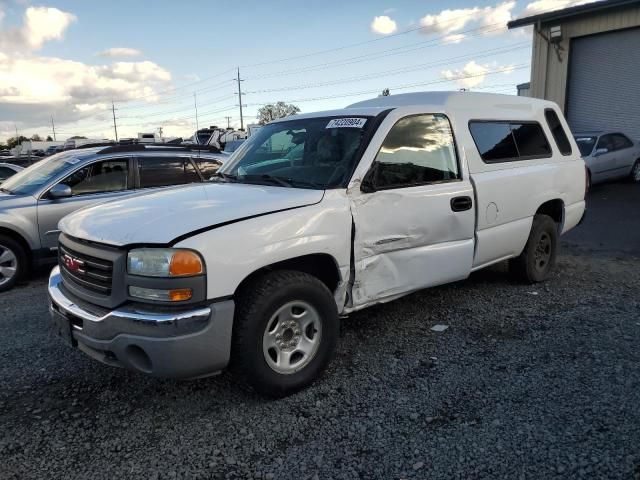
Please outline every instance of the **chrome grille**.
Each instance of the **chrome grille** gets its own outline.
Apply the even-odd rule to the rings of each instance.
[[[103,295],[107,296],[111,295],[113,279],[113,264],[111,261],[97,258],[80,253],[60,244],[58,251],[58,259],[62,274],[64,278],[87,290]]]

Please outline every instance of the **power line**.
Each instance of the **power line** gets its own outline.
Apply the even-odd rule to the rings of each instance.
[[[344,78],[330,81],[304,85],[297,85],[267,89],[245,92],[251,94],[266,93],[314,88],[325,86],[330,86],[358,81],[371,78],[378,78],[416,71],[431,67],[447,65],[471,58],[477,59],[501,54],[508,53],[526,48],[523,44],[529,42],[524,42],[507,48],[501,47],[489,50],[484,50],[460,56],[428,63],[417,65],[413,67],[403,67],[398,69],[381,72],[373,72],[368,74]]]
[[[250,67],[261,66],[309,57],[343,50],[386,40],[418,31],[431,27],[439,26],[458,21],[463,18],[477,15],[477,12],[469,12],[471,13],[456,16],[444,21],[434,22],[434,24],[427,26],[414,27],[403,31],[377,38],[355,43],[308,53],[294,56],[250,64],[243,65],[243,67]]]
[[[527,64],[520,64],[508,68],[504,67],[496,70],[489,70],[482,73],[471,75],[461,75],[449,78],[424,82],[391,86],[387,88],[392,90],[400,90],[422,86],[451,82],[454,81],[491,75],[502,73],[508,73],[525,68],[530,66]],[[356,96],[361,95],[378,93],[379,89],[370,90],[318,97],[294,99],[290,99],[284,100],[285,102],[300,103]],[[267,105],[264,103],[248,104],[254,106],[262,106]]]

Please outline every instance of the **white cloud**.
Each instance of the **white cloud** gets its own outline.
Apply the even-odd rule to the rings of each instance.
[[[460,9],[452,10],[446,9],[435,15],[427,15],[421,18],[420,23],[422,28],[420,32],[427,34],[449,34],[463,29],[468,23],[472,22],[474,18],[480,10],[477,6],[472,8]]]
[[[70,13],[62,11],[56,8],[38,7],[28,7],[25,12],[22,26],[3,29],[0,33],[0,50],[4,51],[23,52],[40,49],[44,43],[51,40],[59,40],[63,38],[65,32],[71,23],[77,20],[76,16]],[[0,11],[0,22],[5,14]]]
[[[447,35],[443,40],[443,44],[455,44],[459,43],[464,40],[465,36],[464,34],[450,34],[452,35]]]
[[[493,6],[483,7],[473,7],[453,10],[447,9],[435,15],[430,14],[425,16],[420,19],[421,33],[451,36],[469,26],[475,28],[476,25],[485,29],[479,30],[486,35],[500,33],[506,30],[506,23],[512,19],[511,13],[516,3],[515,1],[506,1]]]
[[[395,21],[388,16],[385,15],[381,16],[376,16],[373,20],[371,24],[371,30],[376,33],[386,35],[394,33],[397,29],[397,25]]]
[[[488,73],[498,72],[506,74],[512,73],[515,69],[514,65],[500,66],[494,63],[492,64],[479,64],[474,61],[470,61],[461,69],[450,70],[445,70],[441,72],[442,77],[448,80],[455,81],[460,88],[472,88],[481,85],[485,80]]]
[[[143,55],[141,51],[133,48],[121,47],[114,47],[105,50],[97,54],[102,57],[116,58],[121,57],[134,57]]]
[[[538,0],[528,3],[524,11],[518,17],[527,17],[529,16],[547,12],[584,4],[591,3],[599,0]]]
[[[108,65],[89,65],[79,62],[52,57],[20,57],[11,59],[0,57],[0,85],[3,89],[14,88],[14,95],[0,96],[0,103],[26,104],[55,103],[75,105],[79,103],[92,103],[109,100],[134,98],[138,96],[153,95],[158,88],[166,88],[171,79],[171,73],[151,61],[133,62],[118,62]]]
[[[102,131],[110,122],[110,108],[112,100],[123,101],[143,98],[146,103],[158,101],[158,92],[171,88],[172,76],[168,70],[151,61],[123,61],[103,63],[92,65],[63,58],[42,56],[33,53],[48,41],[62,39],[67,28],[76,18],[73,14],[53,8],[30,7],[25,10],[22,25],[0,29],[0,137],[15,134],[14,123],[22,131],[47,130],[51,115],[55,116],[57,130],[76,129],[89,133]],[[132,49],[116,48],[104,52],[119,50],[119,56],[141,53]],[[0,2],[0,22],[3,16]],[[79,122],[73,127],[72,122]]]

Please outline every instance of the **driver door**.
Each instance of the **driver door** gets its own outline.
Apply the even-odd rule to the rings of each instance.
[[[131,160],[127,158],[115,158],[111,159],[102,159],[84,166],[69,175],[58,183],[71,186],[72,197],[55,199],[50,197],[47,190],[39,199],[37,209],[38,225],[42,248],[53,250],[57,247],[59,231],[58,222],[67,215],[79,209],[111,200],[132,192],[133,184],[131,177]]]
[[[392,299],[408,292],[466,278],[471,271],[474,252],[475,213],[473,206],[473,188],[469,180],[463,177],[448,117],[440,114],[418,114],[398,119],[387,135],[360,189],[350,192],[352,212],[355,225],[354,252],[355,280],[352,291],[352,300],[355,307]]]

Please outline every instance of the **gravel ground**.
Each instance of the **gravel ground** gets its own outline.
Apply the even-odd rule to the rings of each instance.
[[[63,345],[49,332],[44,275],[27,285],[0,296],[0,464],[0,478],[207,478],[309,479],[488,478],[640,478],[640,252],[623,253],[580,245],[575,234],[570,245],[566,244],[553,277],[543,285],[525,286],[511,282],[502,265],[473,275],[468,281],[416,293],[401,300],[354,314],[343,323],[338,354],[325,377],[309,389],[283,400],[268,400],[239,388],[230,375],[187,382],[163,381],[104,366]],[[436,323],[450,326],[444,333],[429,330]],[[605,218],[594,224],[606,229]]]

